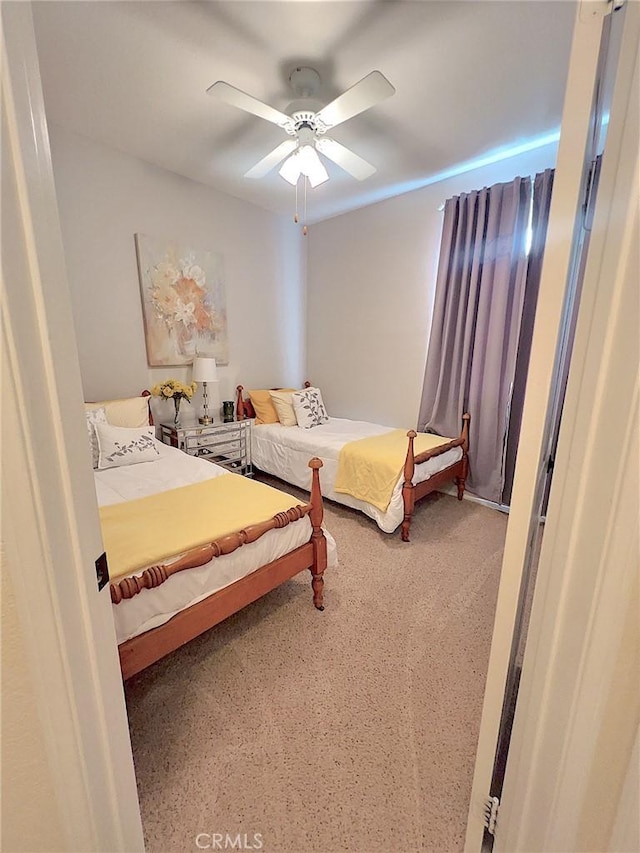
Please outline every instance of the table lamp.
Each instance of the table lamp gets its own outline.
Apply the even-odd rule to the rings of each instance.
[[[200,424],[207,425],[212,423],[213,419],[209,416],[208,407],[207,383],[218,381],[217,370],[215,358],[198,356],[194,359],[193,366],[193,380],[203,384],[203,416],[198,419]]]

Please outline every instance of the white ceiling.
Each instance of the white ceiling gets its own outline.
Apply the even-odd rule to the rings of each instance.
[[[573,2],[529,0],[350,0],[346,2],[291,0],[199,2],[47,2],[33,4],[46,107],[51,122],[278,213],[291,214],[294,190],[275,171],[259,181],[243,178],[245,172],[287,136],[280,128],[209,97],[204,91],[214,82],[222,79],[283,111],[294,96],[287,81],[291,69],[301,64],[317,68],[323,80],[319,98],[328,103],[372,70],[379,69],[396,88],[396,95],[338,127],[330,135],[378,167],[376,175],[360,183],[327,161],[330,181],[310,191],[308,220],[316,221],[420,185],[432,176],[505,146],[516,145],[559,128],[575,7]]]

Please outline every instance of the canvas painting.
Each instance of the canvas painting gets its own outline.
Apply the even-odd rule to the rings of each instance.
[[[217,364],[228,365],[228,347],[225,290],[222,254],[194,249],[170,240],[137,234],[135,238],[144,318],[147,358],[149,366],[177,366],[191,363],[197,354],[215,357]]]

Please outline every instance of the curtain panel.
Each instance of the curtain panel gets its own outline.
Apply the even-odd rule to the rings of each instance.
[[[532,221],[532,239],[527,269],[520,335],[515,367],[511,408],[506,445],[504,481],[502,503],[509,505],[511,501],[515,464],[521,427],[525,392],[541,274],[555,169],[548,169],[534,177]]]
[[[527,266],[526,238],[532,189],[530,178],[518,178],[509,183],[499,184],[450,199],[446,202],[432,326],[418,428],[444,435],[458,435],[462,412],[470,411],[470,472],[467,485],[476,495],[500,503],[503,489],[505,450],[509,410],[524,297]]]

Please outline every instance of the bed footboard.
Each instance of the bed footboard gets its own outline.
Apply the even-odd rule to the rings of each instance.
[[[119,581],[109,584],[112,604],[118,604],[124,599],[130,599],[145,589],[156,588],[165,582],[170,576],[189,569],[199,567],[218,557],[232,553],[240,547],[256,541],[268,531],[274,529],[281,529],[311,513],[312,507],[310,503],[293,507],[286,511],[278,513],[267,521],[250,526],[187,552],[171,562],[163,563],[147,568],[139,575],[126,577]]]
[[[137,576],[125,578],[110,585],[112,603],[117,604],[136,595],[144,589],[151,589],[163,583],[173,574],[205,564],[213,558],[231,553],[243,545],[254,542],[269,530],[282,528],[308,514],[313,532],[308,542],[272,562],[258,568],[248,575],[178,613],[163,625],[127,640],[118,646],[123,680],[127,679],[240,610],[305,569],[310,569],[314,606],[320,611],[324,610],[323,598],[324,574],[327,564],[327,543],[322,529],[323,503],[318,470],[324,465],[320,459],[314,458],[308,463],[313,472],[310,503],[295,506],[260,524],[252,525],[187,553],[174,562],[150,567]]]
[[[402,490],[404,510],[404,515],[401,530],[402,541],[408,542],[412,516],[416,501],[435,490],[445,483],[453,480],[457,487],[458,499],[462,500],[464,493],[468,467],[469,425],[470,415],[466,412],[462,417],[462,428],[460,437],[416,456],[414,452],[414,441],[418,433],[411,429],[407,434],[408,440],[408,447],[403,472],[403,485]],[[446,452],[456,447],[462,447],[462,458],[452,465],[440,471],[426,481],[415,486],[413,480],[416,465],[421,464]]]

